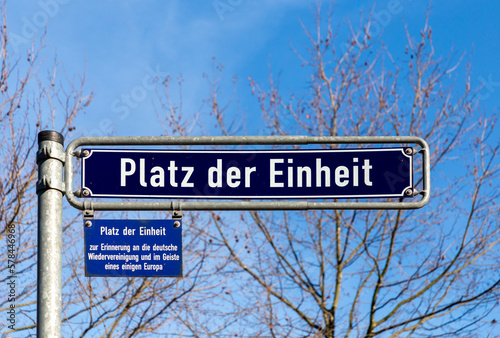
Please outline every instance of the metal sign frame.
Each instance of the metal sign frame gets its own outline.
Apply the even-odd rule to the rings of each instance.
[[[170,210],[277,210],[320,210],[343,209],[417,209],[423,207],[428,201],[430,197],[430,154],[428,144],[422,138],[411,136],[369,136],[325,137],[295,136],[220,136],[216,137],[204,136],[200,137],[166,136],[164,137],[84,137],[76,139],[69,144],[65,153],[65,194],[69,204],[80,210],[141,210],[145,211]],[[80,190],[75,191],[73,186],[74,176],[74,170],[73,163],[74,157],[82,157],[81,150],[76,149],[82,146],[186,146],[203,145],[207,146],[224,145],[309,145],[311,144],[415,144],[421,147],[414,152],[422,155],[422,191],[413,190],[413,196],[419,195],[423,196],[419,201],[403,202],[322,202],[302,200],[294,201],[275,201],[271,200],[259,201],[243,201],[239,200],[219,201],[184,201],[178,200],[170,201],[121,202],[81,201],[76,197],[85,197]]]

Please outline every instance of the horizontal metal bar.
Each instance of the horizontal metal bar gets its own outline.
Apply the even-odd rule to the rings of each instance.
[[[84,137],[76,139],[68,145],[68,149],[72,148],[75,149],[80,146],[85,145],[276,145],[311,144],[376,144],[385,143],[389,144],[400,143],[413,143],[418,144],[424,147],[425,141],[419,137],[409,136],[343,136],[335,137],[321,136],[317,137],[313,136],[303,136],[299,135],[297,136],[165,136],[147,137],[143,136],[133,137]]]
[[[422,200],[418,202],[321,202],[299,201],[219,201],[215,202],[207,201],[176,201],[182,210],[187,211],[228,210],[226,211],[237,210],[321,210],[346,209],[416,209],[425,205],[425,202]],[[104,210],[113,211],[136,210],[151,211],[174,210],[171,202],[93,202],[92,205],[93,210]]]
[[[349,209],[417,209],[423,207],[428,201],[430,197],[430,154],[428,145],[423,139],[413,136],[348,136],[334,137],[288,136],[197,136],[190,137],[185,136],[162,136],[158,137],[84,137],[76,139],[69,144],[66,150],[66,164],[65,168],[66,186],[66,197],[71,206],[84,211],[84,202],[77,199],[73,192],[73,160],[76,148],[86,145],[95,146],[129,146],[196,145],[284,145],[329,144],[418,144],[422,148],[420,152],[423,158],[423,188],[421,192],[422,200],[414,202],[322,202],[304,201],[180,201],[158,202],[91,202],[93,210],[233,210],[306,210]]]

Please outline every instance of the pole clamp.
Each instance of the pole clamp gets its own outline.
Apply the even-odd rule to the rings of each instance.
[[[52,189],[56,190],[60,192],[64,195],[65,193],[65,183],[63,182],[52,181],[51,179],[46,177],[47,176],[43,176],[40,180],[37,181],[36,188],[36,192],[37,194],[42,191],[49,190],[47,189]]]
[[[37,164],[42,161],[44,161],[48,159],[54,159],[58,160],[64,164],[65,162],[65,152],[54,148],[49,147],[45,145],[42,148],[37,151],[36,162]]]

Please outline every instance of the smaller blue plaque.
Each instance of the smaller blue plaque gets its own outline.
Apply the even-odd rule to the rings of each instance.
[[[90,226],[85,226],[85,276],[106,277],[182,277],[182,222],[178,220],[115,220],[93,219]]]

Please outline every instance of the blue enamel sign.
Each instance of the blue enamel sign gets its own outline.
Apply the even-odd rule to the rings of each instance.
[[[114,220],[95,219],[86,224],[84,232],[85,242],[85,268],[86,276],[129,277],[148,277],[152,276],[175,277],[182,277],[182,226],[180,220]]]
[[[137,150],[87,149],[90,155],[83,158],[82,181],[82,188],[88,196],[108,198],[201,198],[282,199],[363,198],[408,197],[405,193],[408,189],[413,189],[413,157],[404,151],[410,148],[391,148],[316,150],[249,150],[227,151],[179,150]]]

